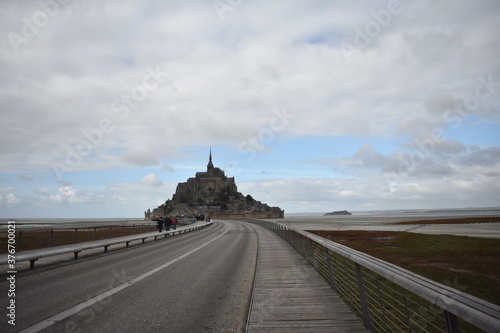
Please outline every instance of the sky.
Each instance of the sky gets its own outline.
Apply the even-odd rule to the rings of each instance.
[[[0,218],[101,217],[137,217],[171,198],[178,183],[206,169],[211,148],[214,164],[235,179],[239,191],[267,204],[281,207],[286,213],[404,209],[484,207],[500,206],[500,3],[495,0],[453,0],[287,1],[241,0],[145,1],[49,0],[27,1],[0,1]]]

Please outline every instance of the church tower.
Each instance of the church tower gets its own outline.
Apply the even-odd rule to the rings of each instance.
[[[214,167],[212,160],[211,150],[211,146],[210,148],[209,161],[207,165],[207,172],[210,172]]]

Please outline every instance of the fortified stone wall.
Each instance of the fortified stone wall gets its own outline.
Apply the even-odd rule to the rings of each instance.
[[[225,213],[217,212],[213,214],[208,213],[211,218],[224,219],[269,219],[284,218],[284,211],[280,211],[282,212],[254,212],[232,213]]]

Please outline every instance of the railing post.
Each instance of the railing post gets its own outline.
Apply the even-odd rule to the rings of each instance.
[[[48,246],[49,247],[51,247],[52,239],[53,235],[53,231],[55,230],[51,229],[49,237]]]
[[[313,266],[316,271],[318,270],[317,260],[316,259],[316,255],[314,247],[314,243],[313,243],[312,239],[309,239],[309,244],[311,248],[311,254],[312,258],[311,258]]]
[[[387,319],[383,302],[384,302],[380,291],[379,281],[377,280],[376,279],[377,292],[378,300],[380,307],[384,325],[386,333],[388,330]]]
[[[363,322],[370,332],[375,332],[372,322],[369,306],[366,296],[366,292],[364,286],[363,280],[363,276],[360,265],[357,263],[355,263],[355,267],[357,284],[360,298],[363,317]]]
[[[300,234],[294,232],[294,233],[296,236],[296,237],[300,243],[300,246],[302,250],[302,254],[305,259],[307,260],[307,252],[306,243],[304,237]]]
[[[21,231],[20,229],[19,234],[17,238],[17,243],[16,252],[19,252],[21,248],[22,231],[22,229]]]
[[[444,309],[444,313],[446,324],[446,329],[447,333],[457,333],[461,332],[459,328],[457,317],[453,314],[445,310]]]
[[[337,287],[336,279],[335,274],[334,274],[332,265],[330,255],[328,248],[325,247],[325,254],[327,261],[328,271],[329,275],[330,285],[333,291],[338,295],[340,295],[340,293]]]
[[[283,237],[285,240],[287,242],[293,247],[291,240],[290,232],[291,232],[290,230],[285,227]]]
[[[289,229],[288,231],[290,239],[289,243],[294,249],[298,251],[301,255],[305,257],[303,252],[302,249],[302,243],[297,234],[293,230]]]
[[[336,286],[338,290],[339,296],[342,297],[343,295],[342,286],[342,282],[341,263],[338,259],[338,256],[335,252],[333,255],[333,263],[332,270],[334,266],[337,270],[338,274],[338,278],[336,281]]]
[[[403,295],[403,299],[405,308],[405,311],[407,319],[407,325],[410,332],[414,330],[412,330],[411,320],[407,304],[406,298],[407,297]]]

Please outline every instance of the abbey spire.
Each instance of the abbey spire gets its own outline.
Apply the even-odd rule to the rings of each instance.
[[[214,168],[213,161],[212,163],[211,147],[210,148],[209,161],[207,165],[207,172],[212,169]]]

